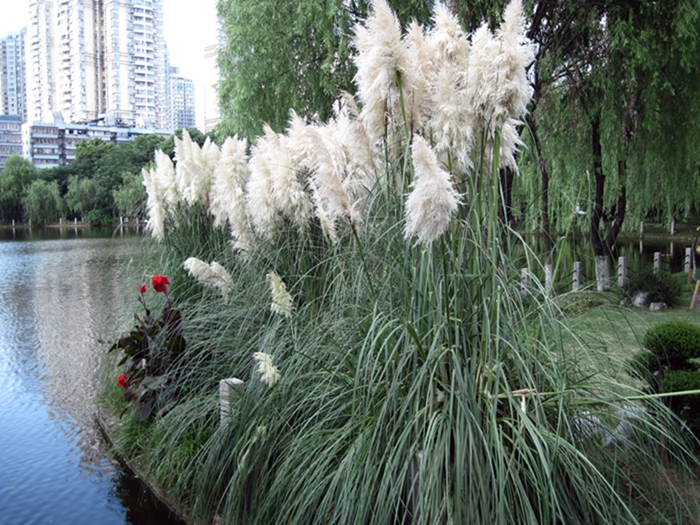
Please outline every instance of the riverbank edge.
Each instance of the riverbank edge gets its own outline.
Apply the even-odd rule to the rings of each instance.
[[[94,415],[95,420],[105,442],[109,446],[110,454],[121,466],[127,473],[133,476],[141,482],[146,490],[165,508],[174,516],[186,525],[196,525],[185,508],[180,505],[173,496],[159,486],[154,480],[143,474],[135,462],[118,453],[114,445],[114,440],[110,430],[119,425],[112,415],[98,408]]]

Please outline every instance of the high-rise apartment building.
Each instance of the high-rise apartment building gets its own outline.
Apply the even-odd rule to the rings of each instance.
[[[26,122],[27,116],[25,98],[26,85],[24,44],[26,29],[23,29],[19,32],[10,33],[7,37],[0,40],[0,115],[16,115]]]
[[[220,79],[218,64],[218,53],[222,46],[221,42],[222,38],[220,36],[218,44],[204,47],[205,75],[204,110],[205,112],[205,132],[212,131],[220,121],[220,115],[218,95],[218,86]]]
[[[169,83],[170,89],[170,110],[171,122],[170,129],[176,130],[176,129],[196,126],[195,109],[195,91],[194,80],[179,75],[179,68],[171,66]]]
[[[163,35],[163,0],[29,0],[30,17],[26,43],[29,122],[42,121],[46,115],[54,111],[60,111],[67,122],[94,121],[108,114],[127,126],[139,122],[163,129],[169,127],[169,114],[166,89],[167,71],[167,51]]]

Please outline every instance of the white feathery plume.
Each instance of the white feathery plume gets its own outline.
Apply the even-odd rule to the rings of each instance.
[[[313,149],[306,136],[306,128],[308,125],[305,120],[301,117],[292,109],[290,113],[286,134],[287,142],[292,165],[297,173],[297,176],[303,185],[313,168],[312,155],[313,157]]]
[[[265,123],[264,132],[269,146],[267,152],[273,154],[268,160],[271,178],[271,187],[273,204],[280,214],[295,225],[300,232],[306,231],[313,211],[313,205],[309,196],[305,191],[302,183],[297,176],[297,171],[293,165],[290,150],[287,146],[288,140],[284,135],[278,135]]]
[[[397,125],[401,123],[400,98],[398,90],[398,74],[403,74],[406,70],[405,48],[401,38],[401,32],[398,20],[385,0],[372,0],[372,13],[368,18],[365,26],[356,25],[354,43],[358,53],[354,59],[357,69],[355,80],[358,87],[358,95],[363,103],[361,117],[371,138],[375,142],[385,137],[386,132],[389,144],[394,145]]]
[[[336,166],[319,129],[309,126],[306,130],[307,138],[314,147],[314,169],[312,177],[313,183],[312,188],[317,217],[321,220],[322,225],[334,226],[328,230],[324,227],[324,232],[333,240],[335,221],[341,218],[346,218],[354,226],[360,221],[351,205]]]
[[[415,173],[415,179],[413,183],[413,189],[406,202],[406,223],[404,234],[406,239],[417,236],[420,242],[425,244],[439,238],[449,227],[453,215],[457,210],[460,203],[460,197],[454,187],[449,173],[440,168],[436,154],[430,147],[426,140],[415,134],[412,146],[412,157]]]
[[[174,137],[175,167],[175,175],[176,185],[179,195],[184,199],[187,191],[190,185],[190,172],[185,169],[184,161],[191,157],[192,142],[188,132],[183,129],[183,138],[179,139],[176,134]]]
[[[209,264],[195,257],[190,257],[185,261],[183,265],[190,275],[206,287],[219,289],[225,301],[227,301],[229,292],[233,289],[233,280],[225,268],[215,261]]]
[[[501,129],[499,163],[499,167],[510,167],[515,173],[520,172],[516,161],[515,154],[524,144],[520,137],[518,129],[521,123],[519,120],[508,118]]]
[[[453,169],[465,173],[471,166],[471,153],[473,145],[473,112],[468,102],[467,85],[467,72],[470,50],[468,41],[457,19],[443,3],[437,3],[434,18],[434,27],[429,36],[430,46],[433,51],[434,69],[432,80],[432,110],[428,126],[435,143],[435,149],[441,157],[449,158]]]
[[[218,146],[207,137],[207,138],[201,149],[195,141],[192,145],[192,158],[186,161],[191,172],[191,176],[189,192],[189,204],[202,203],[208,208],[209,194],[212,182],[212,178],[214,167],[220,155]]]
[[[210,204],[210,213],[215,217],[214,226],[223,226],[228,221],[232,235],[235,240],[234,247],[245,253],[252,251],[255,245],[247,214],[244,192],[244,188],[249,176],[246,150],[247,140],[234,137],[227,138],[221,149],[221,156],[214,170]]]
[[[430,41],[426,39],[422,28],[417,21],[413,20],[405,37],[404,37],[406,68],[402,76],[402,82],[405,110],[408,128],[412,132],[422,128],[425,118],[430,112],[432,104],[430,89],[430,83],[434,74],[432,58],[433,52],[431,48]]]
[[[254,360],[256,361],[258,366],[257,370],[261,375],[261,379],[270,387],[274,386],[280,378],[280,374],[278,368],[272,364],[272,356],[263,352],[255,352],[253,355]]]
[[[257,139],[252,149],[249,163],[250,177],[246,186],[246,206],[253,226],[259,233],[272,240],[283,225],[283,218],[275,208],[272,188],[273,182],[270,163],[274,157],[274,153],[271,149],[268,138],[264,136]]]
[[[285,284],[279,275],[276,272],[272,271],[266,275],[270,286],[272,300],[271,303],[271,310],[275,313],[282,315],[286,317],[291,317],[294,307],[292,298],[286,288]]]
[[[361,122],[350,118],[349,112],[346,106],[343,106],[334,122],[326,126],[326,130],[331,142],[335,144],[335,148],[340,151],[339,158],[344,163],[340,167],[342,175],[342,185],[354,210],[361,210],[370,190],[376,181],[372,178],[376,175],[373,155],[363,126]],[[358,212],[357,217],[362,217]],[[339,164],[337,159],[335,165]]]
[[[175,170],[174,165],[170,157],[161,150],[155,150],[155,159],[156,167],[155,174],[162,189],[163,197],[164,201],[167,206],[172,207],[182,200],[178,191],[175,176]]]
[[[497,37],[493,35],[485,24],[475,32],[472,42],[472,51],[468,72],[470,105],[477,115],[475,128],[478,136],[486,141],[483,158],[489,168],[491,163],[494,137],[497,130],[504,136],[502,129],[510,119],[516,119],[525,114],[527,106],[532,94],[532,89],[527,79],[525,67],[533,60],[534,55],[533,48],[525,34],[521,0],[512,0],[504,14],[504,21],[498,32]],[[508,155],[500,157],[500,166],[507,165],[514,162]]]
[[[501,113],[513,118],[519,118],[526,114],[528,105],[532,97],[533,89],[527,78],[526,69],[534,59],[534,47],[526,35],[525,28],[525,19],[521,0],[512,0],[508,5],[504,13],[504,18],[497,35],[502,45],[502,50],[497,67],[502,72],[498,90],[496,92],[496,114]]]
[[[147,170],[142,168],[143,183],[146,188],[147,194],[147,208],[149,217],[147,227],[150,231],[152,236],[159,241],[164,239],[165,227],[164,222],[165,218],[165,214],[162,190],[159,184],[158,178],[153,169]]]
[[[360,113],[355,100],[353,96],[346,92],[342,92],[342,104],[338,120],[339,133],[346,137],[345,143],[346,147],[346,154],[349,160],[349,165],[348,169],[352,170],[356,167],[361,170],[367,175],[376,171],[375,159],[376,153],[368,134],[366,128],[359,117]]]

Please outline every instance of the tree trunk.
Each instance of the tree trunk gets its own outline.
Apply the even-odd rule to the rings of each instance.
[[[623,158],[618,161],[618,179],[620,190],[616,204],[615,215],[607,235],[603,238],[601,230],[601,225],[603,218],[603,209],[605,177],[602,167],[602,148],[600,132],[600,113],[597,113],[591,122],[591,134],[594,163],[595,195],[594,207],[590,222],[591,236],[595,256],[597,288],[600,292],[610,290],[609,267],[609,259],[612,255],[616,239],[620,231],[626,212],[626,162]]]
[[[551,254],[553,246],[550,228],[549,209],[549,185],[550,181],[549,176],[547,162],[542,153],[536,126],[534,119],[528,116],[528,124],[536,151],[538,156],[541,179],[541,226],[544,242],[545,291],[548,293],[552,286],[553,276],[553,268]]]
[[[591,122],[591,135],[594,169],[595,191],[595,195],[590,222],[590,231],[595,257],[595,266],[597,287],[598,291],[606,291],[610,289],[608,257],[608,253],[601,237],[600,226],[603,216],[603,202],[605,178],[602,167],[602,148],[600,132],[600,113],[597,112]]]

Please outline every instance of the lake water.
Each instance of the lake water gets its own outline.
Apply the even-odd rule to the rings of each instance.
[[[0,406],[0,523],[7,525],[54,524],[89,525],[100,524],[167,525],[179,523],[155,503],[141,485],[112,461],[95,423],[95,397],[100,379],[100,355],[107,350],[97,339],[112,339],[124,328],[136,304],[139,276],[127,263],[139,254],[139,237],[112,236],[110,231],[62,229],[44,230],[0,230]]]

